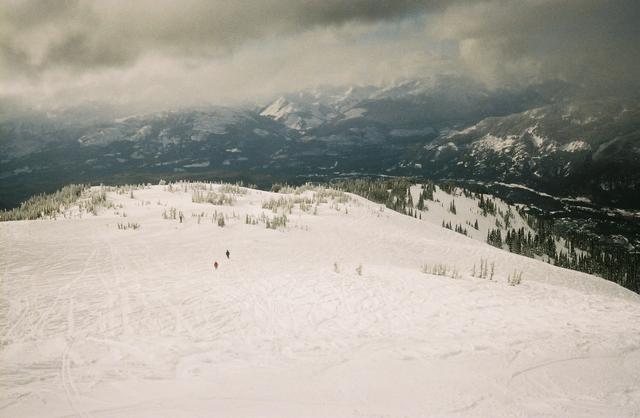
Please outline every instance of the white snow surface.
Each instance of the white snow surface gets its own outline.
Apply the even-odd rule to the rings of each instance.
[[[70,211],[65,219],[0,223],[0,264],[2,296],[0,304],[0,417],[132,417],[220,416],[233,417],[379,417],[470,416],[503,417],[536,416],[632,417],[640,415],[640,301],[639,296],[609,281],[505,252],[428,222],[428,211],[421,220],[399,214],[353,195],[348,202],[330,199],[318,207],[317,215],[294,206],[285,229],[274,230],[245,223],[246,216],[275,215],[261,204],[272,198],[295,196],[248,190],[231,206],[192,203],[191,191],[155,186],[124,194],[108,193],[109,200],[122,208],[102,209],[97,216]],[[459,279],[421,273],[423,263],[442,263],[459,270]],[[470,277],[472,268],[482,258],[496,264],[493,281]],[[505,278],[515,270],[524,272],[523,284],[509,287]],[[185,214],[184,223],[161,216],[172,207]],[[214,211],[227,214],[225,228],[211,221]],[[140,223],[138,230],[118,230],[117,223]],[[458,213],[473,210],[458,203]]]
[[[591,149],[590,145],[585,142],[585,141],[579,139],[571,142],[563,146],[562,149],[563,151],[572,152],[582,151]]]

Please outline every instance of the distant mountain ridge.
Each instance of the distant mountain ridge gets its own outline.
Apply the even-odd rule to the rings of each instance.
[[[123,182],[148,181],[162,177],[217,177],[245,179],[252,182],[326,180],[347,175],[405,175],[438,178],[458,178],[513,182],[563,196],[583,195],[609,205],[640,208],[640,101],[636,99],[591,98],[578,95],[574,86],[559,82],[519,89],[491,90],[471,80],[445,77],[436,79],[406,80],[382,86],[325,87],[284,95],[263,106],[205,107],[158,112],[127,114],[126,110],[94,104],[84,107],[43,112],[16,110],[4,105],[0,121],[0,206],[10,207],[34,193],[49,191],[71,182]]]

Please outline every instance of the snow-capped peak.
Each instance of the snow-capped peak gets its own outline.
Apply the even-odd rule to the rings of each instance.
[[[304,95],[299,95],[293,99],[288,99],[281,96],[263,110],[259,115],[268,117],[281,122],[291,129],[302,131],[306,131],[320,126],[330,120],[336,119],[339,115],[332,107],[323,104],[317,101],[315,97],[308,97]]]
[[[281,96],[265,108],[260,114],[262,116],[270,117],[276,120],[280,120],[289,113],[292,111],[291,106],[285,98]]]

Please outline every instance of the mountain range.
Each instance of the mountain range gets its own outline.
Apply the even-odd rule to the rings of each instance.
[[[3,104],[0,125],[0,206],[13,207],[32,194],[51,191],[67,183],[105,182],[114,183],[156,181],[160,178],[217,178],[241,180],[261,186],[277,181],[299,183],[310,180],[328,181],[347,176],[413,176],[438,179],[458,179],[516,184],[561,197],[580,197],[606,206],[640,209],[640,101],[634,94],[607,96],[586,94],[578,87],[560,81],[522,88],[493,90],[468,79],[443,77],[436,79],[405,80],[382,86],[320,87],[277,97],[270,103],[230,106],[212,106],[164,111],[132,112],[128,109],[98,104],[47,111]]]

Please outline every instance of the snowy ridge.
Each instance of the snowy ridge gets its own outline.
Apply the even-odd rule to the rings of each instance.
[[[294,102],[283,97],[280,97],[264,109],[259,115],[268,117],[281,122],[289,128],[300,131],[304,131],[316,128],[329,121],[338,117],[338,114],[331,109],[318,102],[309,102],[307,97],[299,97],[300,100]]]
[[[509,253],[439,226],[452,196],[438,190],[420,220],[402,215],[356,196],[311,187],[274,193],[220,185],[180,184],[108,191],[109,204],[96,216],[73,209],[57,220],[0,222],[0,244],[3,297],[0,301],[0,415],[5,416],[293,416],[637,416],[640,411],[640,297],[611,282]],[[471,277],[471,270],[482,259],[495,264],[494,280]],[[457,278],[422,273],[423,264],[442,264],[458,271]],[[475,219],[472,202],[455,195],[459,219]],[[525,280],[518,286],[507,285],[507,275],[520,270]],[[213,197],[230,199],[226,205],[193,202]],[[480,237],[493,219],[483,218],[477,233]]]

